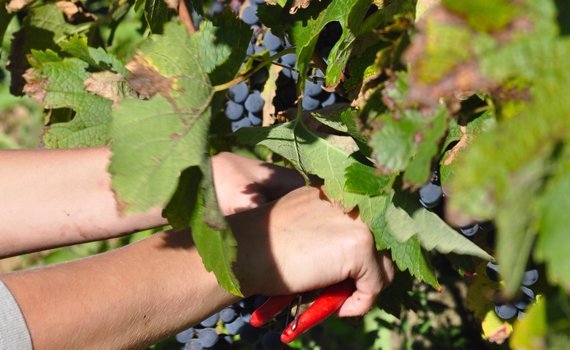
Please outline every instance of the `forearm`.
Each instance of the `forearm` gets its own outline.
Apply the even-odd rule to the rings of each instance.
[[[3,279],[13,293],[25,316],[35,349],[110,349],[141,348],[151,344],[192,324],[196,324],[217,310],[236,301],[237,297],[231,295],[218,286],[214,275],[206,271],[196,250],[192,245],[189,232],[157,234],[139,243],[104,254],[79,261],[41,269],[5,275]]]
[[[106,148],[92,148],[90,149],[55,150],[34,150],[0,151],[0,163],[2,167],[0,174],[0,223],[0,256],[16,255],[25,252],[88,241],[104,239],[165,224],[158,208],[143,214],[121,216],[116,208],[116,202],[111,187],[111,178],[107,170],[111,152]]]

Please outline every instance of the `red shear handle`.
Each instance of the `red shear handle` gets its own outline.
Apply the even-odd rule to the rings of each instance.
[[[261,327],[266,323],[270,321],[275,317],[286,307],[290,304],[294,297],[293,293],[290,295],[286,295],[270,297],[270,298],[252,313],[251,317],[250,324],[255,327]]]
[[[323,321],[338,310],[344,303],[349,296],[354,292],[355,288],[354,281],[349,279],[324,289],[320,296],[298,317],[297,321],[288,325],[281,335],[281,341],[285,343],[289,343],[305,332]]]

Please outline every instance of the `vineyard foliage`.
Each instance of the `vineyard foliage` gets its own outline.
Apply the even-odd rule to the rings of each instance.
[[[534,348],[569,341],[570,245],[570,105],[569,101],[570,11],[563,0],[417,0],[280,0],[258,5],[262,34],[267,28],[293,46],[278,52],[247,53],[253,31],[228,7],[220,14],[205,13],[202,0],[104,0],[88,1],[0,0],[0,38],[9,43],[1,56],[6,57],[12,95],[28,95],[41,103],[46,117],[42,143],[47,148],[71,148],[110,145],[113,154],[109,170],[121,212],[126,214],[160,206],[174,229],[190,228],[206,268],[214,272],[223,287],[239,296],[241,287],[232,270],[238,246],[218,207],[209,161],[216,152],[245,148],[298,170],[308,179],[318,176],[328,197],[349,210],[356,208],[370,228],[379,250],[388,250],[400,271],[439,289],[438,274],[431,261],[437,254],[447,254],[461,273],[480,271],[468,294],[468,303],[487,324],[494,300],[488,290],[502,287],[504,299],[516,297],[528,266],[538,266],[543,275],[538,300],[526,317],[516,322],[511,344],[515,348]],[[229,87],[247,80],[261,68],[271,71],[262,95],[268,100],[274,95],[276,72],[283,68],[276,59],[292,52],[296,54],[298,108],[283,112],[268,108],[263,109],[263,126],[243,128],[234,133],[223,113]],[[302,110],[305,85],[316,68],[324,70],[324,89],[342,96],[342,102],[312,113]],[[435,170],[446,200],[438,211],[424,208],[418,200],[418,190],[431,181]],[[463,236],[457,229],[477,222],[496,227],[496,243],[492,244]],[[327,57],[318,57],[316,46],[322,32],[333,23],[343,30]],[[504,281],[495,285],[482,276],[486,261],[497,261]]]

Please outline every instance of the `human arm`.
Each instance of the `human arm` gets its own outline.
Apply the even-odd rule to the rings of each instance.
[[[35,270],[7,274],[1,277],[12,291],[26,318],[35,349],[93,349],[140,348],[196,323],[238,299],[219,287],[213,274],[206,272],[188,233],[159,233],[139,243],[100,255],[74,262]],[[367,311],[384,284],[392,278],[392,266],[385,258],[379,263],[369,231],[359,219],[344,214],[341,209],[322,198],[321,192],[314,188],[302,188],[277,201],[252,210],[227,217],[238,242],[238,257],[235,270],[246,295],[259,294],[271,295],[292,293],[316,289],[350,278],[355,279],[358,290],[341,310],[341,316],[358,315]],[[321,218],[315,221],[315,212]]]
[[[119,214],[111,183],[111,176],[107,171],[111,154],[107,147],[57,150],[0,150],[0,163],[2,167],[0,174],[0,223],[0,258],[26,252],[116,237],[133,232],[164,225],[166,221],[161,215],[161,208],[155,208],[147,212],[125,216]],[[222,211],[226,215],[261,204],[279,197],[293,189],[303,185],[303,179],[295,171],[228,153],[222,153],[213,158],[214,177]]]

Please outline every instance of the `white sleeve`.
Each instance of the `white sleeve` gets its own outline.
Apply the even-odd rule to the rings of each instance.
[[[11,350],[15,349],[22,350],[32,350],[32,343],[28,328],[23,315],[17,303],[12,294],[5,284],[0,279],[0,350]]]

